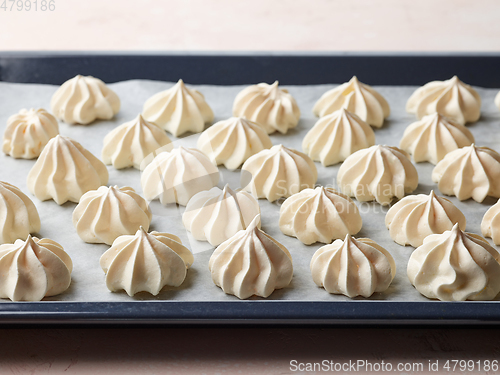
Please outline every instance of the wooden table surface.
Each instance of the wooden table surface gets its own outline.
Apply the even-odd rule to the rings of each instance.
[[[0,50],[9,50],[196,51],[500,51],[500,1],[426,0],[370,0],[348,1],[326,0],[189,0],[179,1],[85,0],[55,0],[55,11],[20,11],[0,8]],[[303,363],[326,360],[343,362],[362,359],[393,363],[422,363],[427,366],[429,360],[467,360],[482,361],[499,359],[500,353],[499,333],[496,329],[436,328],[359,328],[130,328],[83,328],[79,329],[59,328],[0,328],[0,373],[31,374],[77,373],[86,374],[271,374],[304,373],[291,371],[290,361],[296,360]],[[394,373],[430,373],[426,366],[423,372],[399,371]]]

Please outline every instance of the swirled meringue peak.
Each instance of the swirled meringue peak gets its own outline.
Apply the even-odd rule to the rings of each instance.
[[[186,229],[191,232],[194,238],[199,241],[207,241],[213,246],[217,246],[228,239],[235,235],[238,231],[246,229],[256,215],[260,215],[260,208],[256,199],[250,194],[244,191],[233,191],[227,184],[222,191],[217,186],[207,191],[203,191],[196,194],[191,198],[182,217],[183,223]],[[260,221],[257,226],[260,228]]]
[[[49,239],[39,239],[28,235],[26,241],[18,240],[13,244],[6,244],[0,245],[0,298],[8,298],[14,301],[39,301],[46,297],[54,296],[67,290],[71,282],[72,263],[71,259],[60,244]]]
[[[488,196],[500,198],[500,154],[490,148],[484,147],[476,147],[473,143],[472,145],[458,149],[447,154],[434,168],[432,174],[432,180],[438,184],[438,188],[443,194],[456,196],[459,200],[465,200],[471,198],[480,203]]]
[[[301,113],[299,108],[295,100],[288,90],[279,88],[279,84],[277,80],[271,85],[265,83],[261,83],[247,87],[240,92],[236,97],[233,106],[233,115],[239,117],[244,117],[259,124],[270,134],[277,131],[283,134],[287,133],[289,129],[296,127],[299,121]]]
[[[349,156],[340,167],[337,176],[337,183],[343,193],[349,196],[354,197],[359,201],[371,201],[375,200],[382,205],[389,205],[391,201],[394,197],[401,199],[405,194],[410,193],[416,189],[418,185],[418,174],[416,168],[411,162],[406,152],[395,147],[376,145],[367,149],[363,149],[356,152]]]
[[[350,112],[355,114],[371,126],[378,128],[382,127],[384,121],[390,114],[390,107],[385,98],[370,86],[360,82],[355,75],[351,80],[333,89],[326,92],[314,105],[313,112],[316,116],[321,117],[328,115],[342,108],[346,109]]]
[[[202,132],[205,128],[205,124],[210,123],[214,120],[214,115],[212,110],[201,93],[194,89],[188,89],[181,78],[172,88],[158,93],[147,100],[144,105],[143,111],[143,115],[145,119],[154,123],[177,137],[187,132],[198,133]]]
[[[262,150],[272,148],[272,142],[265,130],[259,125],[249,120],[239,117],[232,117],[230,119],[218,122],[207,129],[200,135],[196,146],[209,157],[214,160],[218,165],[222,164],[228,169],[233,170],[238,168],[251,156]]]
[[[82,195],[88,191],[97,189],[99,186],[108,184],[109,175],[106,166],[98,159],[80,144],[68,137],[58,135],[49,141],[29,173],[27,179],[28,190],[42,201],[52,199],[58,204],[61,205],[68,201],[79,202]]]
[[[8,183],[0,181],[0,244],[7,243],[11,243],[18,239],[24,239],[31,233],[36,233],[40,231],[41,225],[38,212],[32,201],[19,189],[15,186]]]
[[[459,80],[456,75],[452,78],[444,81],[432,81],[417,89],[408,100],[406,106],[407,112],[414,114],[420,119],[426,116],[437,112],[458,123],[464,125],[468,122],[476,122],[480,117],[481,100],[480,96],[475,89]]]
[[[406,129],[400,144],[400,148],[412,155],[415,162],[429,162],[435,165],[448,153],[459,148],[471,145],[475,140],[471,132],[464,126],[449,120],[437,113],[422,117],[424,118],[409,125]]]
[[[304,138],[302,145],[303,150],[307,154],[315,161],[319,161],[325,166],[333,165],[343,161],[351,154],[361,149],[375,145],[375,134],[370,126],[356,115],[343,108],[339,110],[320,118],[317,122]]]
[[[140,114],[133,120],[123,124],[108,133],[104,139],[104,146],[102,152],[102,159],[105,164],[112,165],[117,169],[132,167],[137,169],[141,169],[141,164],[145,158],[159,149],[166,151],[172,150],[171,140],[164,131],[154,124],[147,121]]]
[[[259,198],[265,198],[272,202],[283,197],[288,197],[306,188],[313,188],[317,180],[318,175],[316,167],[314,163],[306,154],[286,147],[282,145],[275,145],[269,150],[264,150],[250,157],[242,166],[241,185],[245,191],[251,192],[254,197]]]
[[[36,110],[34,109],[27,110],[23,109],[18,113],[9,117],[3,139],[3,152],[8,155],[14,158],[31,159],[37,158],[49,140],[59,134],[59,129],[57,119],[42,108]]]
[[[123,290],[130,296],[140,292],[146,292],[156,295],[166,286],[179,287],[186,278],[188,268],[195,262],[192,253],[185,247],[177,236],[171,234],[155,232],[148,233],[142,227],[133,235],[126,235],[118,237],[113,243],[112,247],[101,256],[100,265],[106,275],[106,284],[109,290],[113,292]]]
[[[120,100],[116,93],[109,88],[104,82],[97,78],[90,76],[84,76],[78,75],[64,83],[59,87],[52,97],[51,104],[52,111],[56,117],[69,124],[89,124],[98,119],[105,120],[111,120],[120,108]]]
[[[73,224],[78,234],[82,240],[88,243],[104,243],[111,245],[116,238],[122,235],[129,235],[133,234],[142,226],[147,232],[152,219],[152,215],[148,203],[130,187],[113,187],[101,186],[99,189],[90,191],[84,194],[73,212]]]
[[[496,96],[494,102],[498,109],[500,110],[500,91]]]
[[[293,276],[293,268],[291,255],[287,249],[273,238],[258,228],[260,221],[260,215],[257,215],[246,229],[240,231],[217,247],[209,260],[209,267],[213,282],[227,294],[234,295],[242,300],[255,295],[266,298],[275,290],[288,286]]]
[[[447,199],[435,195],[434,190],[428,195],[423,194],[407,196],[402,199],[390,208],[386,215],[385,222],[390,234],[391,238],[397,243],[404,246],[409,245],[416,247],[420,246],[428,235],[435,234],[439,234],[452,229],[457,222],[463,231],[466,227],[466,219],[463,213],[451,202]]]
[[[343,238],[347,235],[353,235],[359,232],[362,226],[362,219],[356,205],[349,197],[330,188],[325,188],[321,186],[314,189],[305,189],[298,193],[293,195],[285,200],[280,209],[279,227],[284,234],[298,238],[302,242],[308,245],[317,242],[330,243],[335,239]]]
[[[310,263],[310,267],[313,279],[316,284],[332,294],[342,294],[352,298],[359,296],[367,298],[376,292],[384,292],[389,286],[396,275],[396,265],[394,259],[388,251],[371,239],[365,238],[355,239],[347,234],[344,240],[338,239],[331,244],[322,247],[316,251]]]
[[[217,168],[208,157],[199,150],[194,148],[185,148],[181,146],[174,149],[170,152],[162,152],[157,155],[150,164],[146,166],[141,177],[141,183],[145,198],[150,201],[159,198],[162,204],[175,203],[185,206],[192,197],[197,193],[201,191],[208,190],[217,185],[219,180],[219,172]]]
[[[451,231],[447,231],[442,234],[434,234],[425,238],[423,244],[412,253],[408,262],[407,273],[410,281],[420,293],[428,298],[445,301],[490,300],[496,297],[500,290],[500,254],[483,238],[477,235],[463,232],[459,229],[459,225],[455,224]]]
[[[500,245],[500,200],[488,209],[483,217],[481,224],[481,231],[484,237],[487,237],[492,239],[495,245]]]

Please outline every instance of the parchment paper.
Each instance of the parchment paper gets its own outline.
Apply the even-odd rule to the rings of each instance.
[[[0,153],[0,180],[15,184],[32,199],[40,214],[43,229],[36,236],[50,238],[62,244],[73,260],[74,266],[71,286],[65,293],[44,300],[59,301],[118,301],[153,300],[219,301],[238,300],[233,296],[226,295],[213,284],[208,268],[208,261],[214,249],[207,243],[194,240],[182,225],[181,217],[184,207],[164,207],[156,200],[151,205],[154,215],[151,230],[169,232],[179,236],[185,245],[195,253],[195,261],[182,286],[178,288],[165,287],[157,297],[142,292],[131,299],[125,292],[112,293],[106,288],[104,274],[99,265],[99,258],[109,246],[84,243],[78,236],[72,224],[72,212],[77,204],[69,203],[59,206],[53,201],[41,202],[28,191],[25,178],[36,160],[17,160]],[[343,296],[332,295],[315,285],[310,274],[309,265],[312,255],[322,244],[306,246],[296,239],[282,234],[278,226],[279,204],[260,199],[263,229],[287,247],[292,254],[294,267],[294,278],[289,286],[272,294],[268,300],[346,301],[351,299]],[[121,98],[121,110],[112,121],[99,121],[87,126],[60,124],[60,133],[78,141],[95,155],[100,157],[104,136],[115,127],[134,118],[142,109],[143,103],[153,94],[171,87],[174,83],[140,80],[132,80],[109,85]],[[389,289],[383,293],[376,293],[370,299],[356,298],[360,302],[372,300],[413,301],[429,301],[412,287],[406,275],[406,265],[413,248],[400,246],[392,241],[384,223],[386,209],[376,203],[357,203],[360,209],[364,225],[357,237],[369,237],[387,249],[396,260],[397,274]],[[44,108],[50,111],[50,98],[58,87],[49,85],[0,83],[0,130],[3,135],[7,118],[23,108]],[[415,121],[415,116],[405,113],[405,103],[416,87],[381,87],[374,87],[388,100],[392,112],[382,128],[375,130],[377,144],[398,145],[406,126]],[[281,144],[300,150],[303,137],[317,120],[312,113],[313,104],[322,94],[336,85],[317,85],[313,86],[286,86],[296,99],[302,114],[298,127],[285,135],[273,134],[271,138],[274,144]],[[481,120],[469,126],[476,139],[476,144],[500,150],[500,112],[494,105],[494,97],[498,90],[477,88],[483,100]],[[234,97],[245,86],[218,86],[198,85],[193,87],[201,91],[214,111],[217,121],[230,117]],[[470,200],[462,202],[451,196],[452,201],[463,211],[467,219],[467,231],[480,234],[480,223],[485,212],[497,200],[489,197],[483,204]],[[140,171],[135,169],[117,170],[108,165],[110,176],[109,185],[130,186],[142,193],[140,182]],[[428,163],[418,163],[417,168],[419,175],[419,187],[414,193],[429,193],[432,188],[441,195],[431,179],[432,165]],[[316,163],[319,173],[318,184],[336,187],[335,180],[339,165],[326,167]],[[240,171],[231,172],[220,166],[221,175],[220,188],[227,182],[233,188],[239,188]],[[176,144],[195,147],[198,134],[177,139],[169,135]]]

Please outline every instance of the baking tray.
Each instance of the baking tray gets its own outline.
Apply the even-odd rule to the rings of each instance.
[[[196,54],[189,55],[177,54],[152,55],[136,54],[110,54],[0,53],[0,81],[26,83],[60,84],[76,74],[94,75],[109,83],[133,79],[149,79],[174,82],[181,78],[193,84],[234,85],[279,80],[282,85],[306,85],[345,82],[355,74],[362,80],[374,85],[421,85],[434,79],[446,79],[455,74],[467,83],[484,87],[500,87],[500,76],[497,72],[500,61],[500,55],[493,54],[473,55],[382,55],[340,54],[308,55],[299,54],[279,55],[250,54],[230,55]],[[496,302],[446,302],[432,301],[418,302],[372,301],[365,303],[356,302],[249,300],[243,301],[199,302],[167,300],[163,301],[99,302],[60,302],[56,301],[0,303],[0,323],[62,324],[95,323],[170,323],[193,324],[197,323],[236,324],[317,324],[338,323],[361,324],[455,324],[500,323],[500,304]]]

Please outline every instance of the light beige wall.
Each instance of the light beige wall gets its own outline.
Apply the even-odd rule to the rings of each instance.
[[[500,51],[500,1],[492,0],[341,0],[157,0],[54,0],[57,9],[53,12],[11,11],[0,10],[0,50],[232,50],[299,51],[327,50],[454,51]]]

